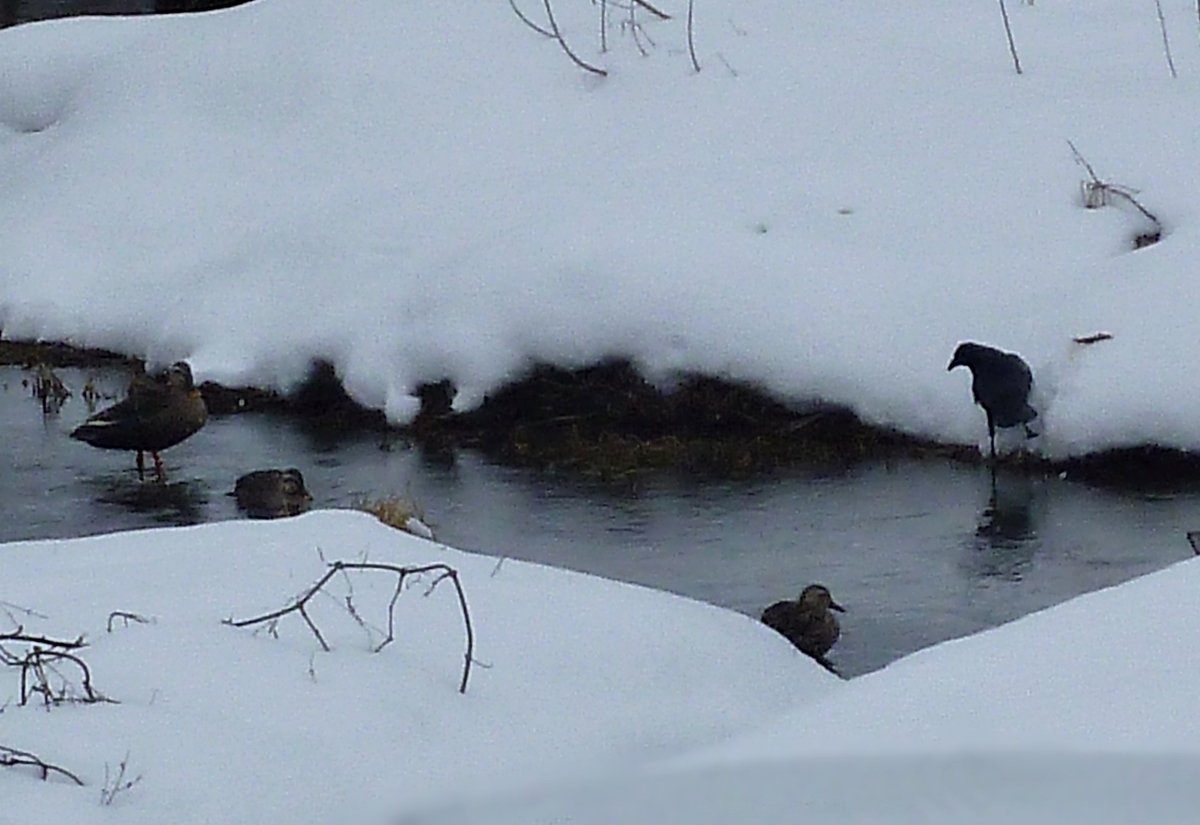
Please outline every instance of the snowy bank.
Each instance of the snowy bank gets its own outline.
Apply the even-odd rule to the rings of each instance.
[[[0,794],[21,819],[49,823],[253,822],[259,825],[336,822],[511,823],[563,822],[696,823],[764,821],[799,809],[840,822],[1129,822],[1191,822],[1199,800],[1200,726],[1192,712],[1192,676],[1200,666],[1199,561],[1189,561],[974,636],[938,645],[851,682],[839,682],[753,619],[677,597],[555,569],[457,551],[395,531],[360,513],[322,511],[284,521],[227,523],[0,546],[3,620],[30,633],[68,640],[84,632],[94,687],[119,703],[18,706],[18,667],[1,670],[0,744],[27,750],[77,773],[88,785],[40,781],[22,770],[0,770]],[[426,578],[398,597],[396,642],[375,654],[395,578],[353,573],[312,604],[311,618],[334,649],[326,653],[295,614],[257,633],[222,623],[281,607],[311,584],[333,559],[409,564],[447,563],[459,571],[477,633],[476,664],[466,694],[457,693],[464,630],[453,591]],[[99,797],[124,759],[135,782],[104,807]],[[111,622],[113,609],[149,619]],[[348,595],[362,624],[347,613]]]
[[[847,406],[868,422],[943,441],[978,444],[984,427],[961,374],[944,374],[956,342],[976,339],[1024,354],[1038,377],[1043,430],[1038,449],[1054,458],[1140,442],[1200,449],[1191,308],[1200,303],[1194,209],[1200,167],[1189,147],[1199,125],[1200,49],[1185,0],[1163,2],[1178,78],[1169,75],[1154,10],[1116,1],[1023,5],[1009,9],[1025,74],[1015,75],[994,4],[817,2],[794,8],[757,0],[697,2],[694,43],[702,72],[691,70],[681,0],[662,3],[672,20],[638,19],[638,39],[616,18],[600,55],[594,4],[558,0],[558,22],[577,51],[610,70],[603,80],[574,68],[556,44],[522,25],[504,0],[480,2],[458,15],[433,2],[265,0],[205,15],[50,21],[0,32],[0,327],[5,337],[66,341],[145,356],[160,364],[187,357],[200,379],[289,390],[317,357],[331,361],[354,398],[400,422],[415,414],[417,385],[450,377],[465,410],[536,361],[574,367],[614,355],[630,357],[656,382],[687,371],[753,381],[782,399]],[[1121,206],[1086,210],[1070,138],[1104,181],[1133,188],[1166,228],[1161,243],[1132,252],[1145,218]],[[1100,331],[1113,338],[1088,347],[1072,341]]]
[[[122,822],[360,822],[415,804],[625,767],[721,738],[842,685],[772,632],[745,616],[654,591],[520,562],[462,553],[383,526],[364,514],[326,510],[274,523],[235,522],[0,547],[1,598],[9,619],[27,632],[68,640],[85,633],[89,646],[80,651],[97,689],[120,704],[18,707],[18,668],[4,671],[0,742],[75,771],[89,786],[39,782],[15,770],[0,771],[0,791],[9,809],[46,823],[108,820],[97,799],[108,766],[113,772],[125,755],[141,781],[114,802]],[[466,694],[458,694],[464,627],[452,589],[444,582],[428,596],[429,578],[405,589],[397,604],[397,640],[376,655],[396,577],[358,574],[331,584],[332,595],[315,602],[310,615],[334,650],[324,654],[299,615],[284,618],[273,633],[233,628],[221,623],[282,607],[324,573],[326,560],[448,564],[459,571],[477,636],[474,667]],[[104,630],[115,610],[138,614],[152,623],[116,621],[111,633]],[[348,594],[368,628],[353,621],[340,600]]]
[[[425,825],[524,823],[721,823],[784,821],[802,811],[805,817],[834,822],[933,823],[1085,822],[1102,825],[1139,821],[1185,823],[1194,821],[1200,793],[1193,776],[1200,765],[1200,725],[1195,720],[1192,678],[1200,667],[1200,624],[1195,607],[1200,561],[1189,561],[1110,589],[1090,594],[987,632],[934,646],[805,703],[754,731],[648,769],[592,782],[437,808],[408,821]]]

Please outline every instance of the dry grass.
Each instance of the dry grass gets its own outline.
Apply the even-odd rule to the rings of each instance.
[[[427,538],[432,537],[424,535],[420,528],[425,526],[425,515],[423,509],[407,491],[405,495],[392,495],[375,499],[365,495],[357,499],[352,505],[354,509],[371,514],[388,526]]]

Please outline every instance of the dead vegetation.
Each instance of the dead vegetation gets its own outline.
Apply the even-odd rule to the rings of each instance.
[[[600,54],[608,54],[610,34],[614,32],[626,36],[642,56],[646,56],[659,47],[646,22],[666,23],[674,20],[673,16],[647,0],[593,0],[592,5],[597,18],[598,39],[597,48]],[[574,65],[594,76],[605,77],[609,74],[607,69],[581,56],[580,51],[569,42],[561,26],[552,0],[508,0],[510,8],[521,23],[542,37],[553,40]],[[684,24],[687,51],[693,70],[698,73],[701,69],[695,46],[695,17],[694,0],[688,0]]]
[[[71,703],[86,704],[113,701],[94,688],[90,669],[78,652],[87,645],[82,636],[72,639],[57,639],[42,635],[27,633],[21,624],[13,630],[0,634],[0,665],[19,669],[19,705],[24,706],[34,699],[47,708]]]
[[[1163,234],[1163,227],[1160,219],[1137,200],[1138,191],[1118,184],[1108,183],[1100,179],[1091,165],[1081,154],[1072,141],[1068,140],[1068,144],[1077,163],[1085,168],[1090,178],[1081,183],[1081,200],[1086,209],[1098,209],[1110,206],[1133,208],[1147,223],[1136,231],[1131,241],[1132,249],[1137,250],[1159,242]]]
[[[862,462],[903,459],[981,462],[981,455],[974,446],[936,443],[863,422],[850,410],[820,403],[786,403],[750,383],[696,374],[679,375],[667,388],[648,383],[629,359],[613,358],[574,371],[541,363],[489,396],[476,410],[453,412],[454,387],[448,380],[430,382],[417,388],[421,411],[409,426],[389,427],[381,411],[363,408],[347,395],[331,363],[315,362],[308,379],[292,396],[206,384],[200,388],[214,415],[253,411],[284,415],[316,434],[379,433],[385,450],[395,438],[408,442],[435,458],[460,449],[478,450],[496,462],[623,482],[644,472],[664,470],[708,477],[740,477],[797,467],[821,472],[841,470]],[[1134,491],[1142,489],[1200,489],[1200,454],[1143,444],[1056,463],[1022,453],[1003,458],[1001,464],[1030,473],[1063,473],[1090,484]],[[365,497],[355,506],[421,536],[423,531],[402,527],[409,516],[425,521],[412,496],[389,496],[373,501]],[[44,346],[47,363],[87,364],[89,360],[68,356],[61,345],[23,344],[20,352],[36,366]],[[1099,332],[1073,339],[1079,346],[1111,341],[1111,333]],[[1098,186],[1083,186],[1083,194],[1122,191],[1100,181]],[[124,359],[126,369],[136,370],[142,362]]]
[[[416,566],[402,566],[385,563],[363,561],[359,562],[334,561],[329,564],[326,573],[304,592],[281,609],[243,620],[226,619],[225,624],[239,628],[260,625],[277,637],[279,621],[291,613],[299,614],[323,650],[328,653],[332,649],[310,613],[309,604],[314,597],[322,593],[342,602],[348,615],[371,634],[375,630],[363,617],[355,601],[353,586],[348,573],[352,571],[392,574],[396,578],[394,590],[386,609],[386,631],[382,631],[383,638],[371,646],[374,653],[380,652],[395,640],[395,613],[397,602],[409,583],[424,583],[424,595],[428,596],[444,581],[449,580],[454,587],[463,620],[465,639],[464,663],[459,688],[460,693],[466,693],[474,651],[474,634],[465,595],[457,570],[441,563]],[[327,585],[340,574],[344,579],[347,590],[340,599],[326,590]]]
[[[374,515],[381,523],[426,539],[434,539],[432,530],[428,527],[423,508],[415,501],[410,492],[402,496],[392,495],[374,499],[367,496],[361,496],[352,505],[354,509]]]
[[[33,702],[48,710],[67,704],[113,703],[94,687],[90,669],[80,653],[88,645],[82,635],[72,639],[57,638],[29,631],[15,616],[19,612],[32,619],[46,618],[33,611],[0,601],[0,609],[8,618],[12,629],[0,633],[0,666],[18,671],[18,706],[24,707]],[[41,780],[63,779],[80,786],[86,784],[72,771],[47,761],[34,753],[0,743],[0,767],[31,772]]]

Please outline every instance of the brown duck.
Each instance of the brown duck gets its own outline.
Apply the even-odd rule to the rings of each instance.
[[[144,452],[151,452],[158,480],[165,477],[159,452],[186,439],[203,427],[207,419],[207,410],[198,390],[194,386],[191,368],[184,362],[177,362],[163,372],[153,376],[138,376],[131,382],[126,399],[93,415],[71,433],[71,437],[99,448],[137,451],[137,466],[139,478],[144,478]]]
[[[274,518],[296,515],[307,510],[312,501],[312,496],[306,488],[302,473],[296,468],[283,469],[259,470],[244,475],[237,479],[232,495],[236,497],[238,508],[253,518]]]
[[[832,663],[825,656],[840,636],[840,626],[838,620],[830,611],[844,612],[844,608],[835,602],[827,588],[819,584],[812,584],[805,588],[796,601],[780,601],[768,607],[762,614],[761,621],[787,638],[801,651],[814,659],[829,671],[837,673]]]

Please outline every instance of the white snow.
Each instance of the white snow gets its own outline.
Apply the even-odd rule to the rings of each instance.
[[[683,0],[663,0],[672,21],[642,15],[644,56],[615,8],[606,53],[599,53],[597,4],[557,0],[558,22],[576,51],[610,71],[603,79],[576,69],[556,44],[522,25],[504,0],[481,0],[451,14],[437,2],[261,0],[214,14],[50,21],[0,33],[0,328],[6,338],[58,339],[192,364],[199,379],[290,389],[318,356],[333,362],[354,398],[401,421],[415,413],[417,384],[451,377],[464,409],[538,360],[572,367],[624,355],[665,386],[682,370],[753,380],[784,399],[847,405],[869,421],[948,441],[980,442],[983,426],[963,373],[944,374],[954,344],[969,338],[1022,353],[1035,369],[1042,407],[1041,451],[1054,457],[1140,442],[1200,449],[1200,418],[1192,398],[1199,342],[1190,322],[1198,294],[1194,193],[1200,188],[1192,141],[1200,125],[1200,47],[1193,3],[1163,2],[1178,78],[1170,78],[1154,8],[1113,0],[1008,5],[1025,74],[1014,73],[995,3],[700,0],[694,12],[699,74],[687,58]],[[1085,210],[1069,138],[1106,182],[1131,188],[1166,228],[1163,242],[1134,253],[1131,239],[1150,224],[1128,204]],[[1114,337],[1089,347],[1072,341],[1101,331]]]
[[[555,0],[560,25],[580,55],[610,70],[603,80],[576,69],[557,46],[520,24],[504,0],[450,6],[430,0],[261,0],[209,15],[51,21],[0,32],[0,328],[6,338],[62,340],[192,364],[198,378],[290,389],[318,356],[333,362],[353,396],[401,421],[415,413],[417,384],[451,377],[466,408],[537,360],[575,366],[622,354],[663,384],[688,369],[757,382],[785,399],[845,404],[870,421],[949,441],[979,442],[984,427],[962,374],[944,372],[955,343],[970,338],[1022,353],[1035,369],[1043,418],[1039,449],[1052,457],[1144,442],[1198,449],[1196,279],[1200,46],[1193,3],[1162,0],[1179,78],[1170,78],[1153,5],[1104,0],[1007,3],[1025,74],[1014,73],[995,3],[696,0],[697,75],[689,67],[681,0],[662,0],[673,21],[642,16],[647,57],[616,18],[600,55],[595,4]],[[413,822],[745,822],[803,815],[833,822],[1193,822],[1200,798],[1200,733],[1191,693],[1200,664],[1199,562],[1192,561],[969,638],[940,645],[843,684],[748,617],[633,586],[452,550],[349,513],[321,512],[278,523],[232,523],[0,546],[0,630],[89,639],[83,653],[97,688],[120,704],[20,707],[18,669],[0,669],[0,741],[79,773],[86,788],[0,769],[0,822],[240,823]],[[334,649],[325,654],[299,616],[284,617],[275,636],[221,624],[283,606],[336,560],[450,564],[460,571],[479,645],[467,692],[459,695],[464,627],[449,582],[401,594],[396,643],[372,654],[381,636],[345,613],[347,593],[366,623],[382,625],[394,582],[384,575],[337,576],[312,613]],[[1083,209],[1070,138],[1106,182],[1131,187],[1167,230],[1161,244],[1130,251],[1146,220],[1129,208]],[[133,785],[102,807],[99,795],[126,756]],[[112,610],[132,611],[154,621],[104,629]],[[1101,331],[1114,338],[1089,346],[1071,340]]]
[[[275,522],[234,522],[0,546],[1,631],[89,641],[82,651],[96,689],[119,704],[20,705],[19,667],[0,669],[0,742],[75,772],[88,785],[39,781],[23,770],[0,770],[1,822],[82,823],[278,823],[383,822],[406,813],[421,822],[757,822],[802,806],[841,822],[999,821],[1018,815],[1040,821],[1128,822],[1130,810],[1154,811],[1156,822],[1191,822],[1199,799],[1200,725],[1194,712],[1194,674],[1200,670],[1200,561],[1191,561],[968,638],[941,644],[850,682],[840,682],[764,626],[743,615],[656,591],[525,563],[465,553],[386,527],[360,512],[322,511]],[[458,693],[465,648],[463,619],[450,582],[425,577],[403,591],[396,605],[396,641],[379,652],[396,577],[386,572],[336,575],[308,614],[333,650],[325,652],[299,615],[284,616],[272,632],[223,624],[285,607],[337,560],[405,565],[446,564],[459,571],[475,636],[474,662],[465,694]],[[105,807],[99,800],[123,759],[138,781]],[[112,621],[112,610],[138,614],[149,623]],[[76,691],[79,673],[66,663],[59,669]],[[362,625],[344,607],[349,595]],[[5,641],[11,655],[28,647]]]

